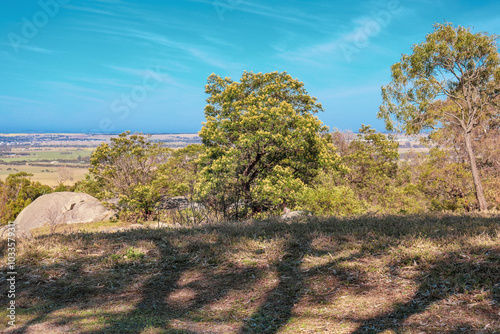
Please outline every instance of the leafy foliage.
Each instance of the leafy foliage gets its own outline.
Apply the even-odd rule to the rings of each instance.
[[[192,198],[195,196],[196,179],[199,172],[199,168],[198,159],[205,149],[203,145],[191,144],[186,147],[172,151],[166,163],[159,166],[158,176],[153,183],[158,187],[164,189],[168,189],[168,194],[172,196],[186,196]]]
[[[132,187],[139,184],[151,183],[155,177],[158,166],[166,162],[170,150],[157,143],[150,142],[147,137],[140,134],[134,134],[130,135],[130,130],[121,134],[116,138],[111,138],[111,144],[103,143],[93,153],[91,157],[91,172],[99,183],[108,191],[117,194],[127,194]]]
[[[310,211],[319,216],[343,216],[356,215],[365,212],[368,206],[366,202],[362,200],[358,197],[353,189],[345,185],[337,185],[329,175],[323,173],[319,175],[315,184],[304,188],[299,195],[297,209]]]
[[[430,152],[429,156],[425,157],[423,162],[418,168],[418,187],[427,198],[430,204],[430,209],[434,211],[471,211],[477,208],[477,204],[474,197],[474,188],[471,179],[471,173],[468,165],[462,162],[458,162],[450,161],[448,153],[445,151],[434,147]]]
[[[500,122],[493,120],[489,122],[480,124],[474,128],[471,134],[472,139],[471,143],[477,158],[477,165],[484,187],[486,200],[490,209],[500,209]],[[457,141],[456,138],[460,138],[461,134],[460,128],[456,126],[447,126],[434,131],[431,135],[431,143],[440,147],[447,152],[446,157],[449,163],[456,163],[467,164],[468,159],[467,154],[467,149],[463,141]],[[465,177],[471,178],[470,168],[467,166],[463,167],[469,171]],[[471,208],[478,207],[475,203]],[[469,181],[464,183],[470,184]]]
[[[86,174],[84,179],[77,182],[72,186],[70,190],[76,192],[86,193],[97,198],[101,198],[102,199],[103,192],[102,191],[102,184],[99,184],[95,177],[92,173],[88,173],[90,174]]]
[[[43,185],[39,182],[34,182],[29,179],[34,175],[23,172],[9,175],[4,182],[0,182],[0,224],[4,224],[14,220],[21,211],[38,197],[47,193],[51,193],[53,189],[48,186]]]
[[[487,206],[472,144],[471,134],[477,126],[499,119],[498,98],[500,91],[500,59],[496,42],[497,37],[482,33],[472,33],[469,28],[459,26],[455,27],[449,23],[434,25],[434,32],[426,36],[425,42],[413,46],[411,55],[403,55],[400,62],[391,66],[392,82],[382,88],[383,103],[377,116],[385,120],[388,130],[402,130],[410,134],[417,133],[425,129],[433,129],[437,127],[459,127],[461,136],[453,137],[457,141],[463,141],[466,148],[479,206],[481,210],[486,210]]]
[[[120,197],[119,204],[136,217],[147,219],[154,213],[154,207],[166,189],[156,182],[162,165],[166,163],[171,151],[160,144],[149,141],[147,137],[140,134],[132,134],[128,131],[121,134],[116,138],[111,138],[111,144],[101,144],[91,156],[91,176],[88,180],[92,188],[92,178],[97,183],[100,190],[98,197],[103,198]]]
[[[328,129],[314,115],[323,108],[314,98],[308,95],[302,83],[285,72],[261,73],[244,72],[239,82],[213,74],[209,77],[206,92],[209,96],[205,109],[206,121],[199,132],[206,149],[200,160],[202,168],[199,188],[201,197],[227,217],[278,209],[294,201],[294,192],[298,191],[304,184],[310,183],[323,167],[338,167],[338,162],[328,135]]]
[[[351,169],[347,176],[350,184],[364,193],[368,200],[374,193],[378,193],[384,188],[396,177],[398,170],[398,163],[399,155],[398,150],[399,144],[392,135],[386,136],[377,132],[369,126],[362,125],[356,139],[351,142],[349,146],[349,153],[343,157],[343,162]]]
[[[193,196],[196,177],[198,170],[197,160],[204,148],[200,145],[190,145],[182,149],[174,150],[165,147],[160,143],[150,142],[149,137],[141,134],[131,134],[127,131],[112,139],[110,144],[105,143],[99,146],[91,157],[91,169],[85,180],[77,185],[75,189],[90,193],[100,199],[119,198],[119,206],[123,209],[122,218],[129,219],[149,219],[156,215],[158,204],[164,196]]]

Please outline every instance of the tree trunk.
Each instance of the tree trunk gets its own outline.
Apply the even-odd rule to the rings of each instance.
[[[487,204],[484,196],[484,192],[478,170],[476,161],[471,142],[471,137],[470,133],[465,132],[464,134],[467,153],[468,155],[474,184],[476,192],[476,196],[479,204],[480,211],[487,211]]]

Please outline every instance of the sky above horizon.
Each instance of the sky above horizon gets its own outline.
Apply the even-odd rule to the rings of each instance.
[[[399,61],[401,54],[411,52],[411,46],[423,41],[435,22],[449,22],[500,35],[500,2],[492,1],[396,0],[340,1],[186,0],[171,1],[151,0],[138,1],[104,0],[46,0],[34,1],[4,0],[0,17],[2,42],[0,48],[0,132],[71,132],[118,133],[126,130],[148,133],[193,133],[199,131],[204,120],[205,93],[204,88],[208,76],[213,73],[238,81],[244,71],[262,72],[285,71],[304,82],[306,90],[323,104],[325,111],[317,115],[330,128],[357,131],[362,124],[371,124],[382,132],[385,126],[376,116],[381,100],[380,87],[390,81],[390,66]]]

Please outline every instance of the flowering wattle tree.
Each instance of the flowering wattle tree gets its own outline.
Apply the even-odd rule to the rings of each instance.
[[[314,97],[309,96],[302,83],[285,72],[260,73],[244,72],[239,82],[212,74],[208,79],[206,91],[209,95],[205,109],[206,121],[199,132],[206,149],[200,160],[202,167],[199,185],[201,195],[215,205],[227,216],[238,217],[266,210],[277,209],[293,202],[298,192],[316,176],[321,168],[338,167],[338,158],[334,151],[327,127],[314,115],[323,108]]]

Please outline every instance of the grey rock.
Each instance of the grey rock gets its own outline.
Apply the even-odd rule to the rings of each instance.
[[[178,223],[168,223],[160,222],[158,223],[151,226],[153,226],[157,228],[180,228],[183,226]]]
[[[195,202],[190,202],[187,196],[178,196],[176,197],[163,197],[157,207],[158,209],[163,210],[173,210],[171,209],[183,210],[189,208],[196,210],[201,210],[205,208],[202,204]]]
[[[312,216],[312,213],[309,211],[292,211],[287,208],[285,208],[284,213],[281,217],[283,220],[287,220],[299,217],[306,216]]]
[[[158,205],[158,208],[162,210],[166,210],[177,209],[183,210],[189,206],[189,201],[187,197],[183,196],[179,196],[175,197],[170,197],[172,198],[163,197]]]
[[[54,226],[62,224],[89,223],[102,221],[110,218],[116,213],[112,210],[109,210],[101,204],[99,200],[87,194],[70,192],[58,192],[41,196],[25,208],[18,216],[15,221],[18,235],[30,235],[30,230],[36,228],[49,225]]]

